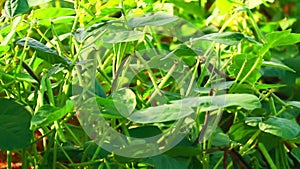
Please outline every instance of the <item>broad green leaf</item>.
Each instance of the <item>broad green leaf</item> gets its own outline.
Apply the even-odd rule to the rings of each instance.
[[[259,123],[259,127],[261,131],[280,137],[284,139],[292,139],[300,135],[300,126],[296,123],[287,119],[275,117],[270,117],[269,119],[263,122]]]
[[[114,43],[127,42],[139,40],[143,38],[144,34],[143,32],[137,31],[122,31],[120,32],[115,32],[109,33],[104,35],[103,40],[106,43]]]
[[[230,128],[228,132],[228,134],[231,139],[231,140],[243,143],[246,143],[249,139],[258,129],[255,127],[253,127],[249,126],[242,122],[238,122],[238,123],[233,124]]]
[[[143,162],[146,163],[150,164],[150,165],[155,167],[157,169],[188,169],[188,168],[190,161],[188,158],[176,158],[165,155],[159,155],[157,156],[151,157],[143,159]]]
[[[6,0],[4,7],[5,14],[9,17],[11,18],[19,14],[22,14],[28,11],[29,10],[29,6],[27,0]]]
[[[170,16],[161,12],[159,12],[152,15],[142,17],[134,18],[128,20],[128,23],[130,27],[137,27],[142,26],[140,27],[147,26],[161,26],[175,21],[179,19],[178,18],[174,16]]]
[[[31,122],[31,128],[37,128],[43,126],[47,126],[51,125],[54,121],[60,120],[62,118],[68,113],[73,111],[74,106],[74,102],[68,99],[65,106],[60,108],[51,106],[49,105],[44,105],[41,107],[39,109],[36,114],[32,117]]]
[[[178,105],[182,105],[188,107],[194,107],[201,106],[200,112],[201,111],[211,111],[216,109],[221,108],[232,106],[238,106],[243,107],[243,108],[248,110],[252,110],[256,108],[260,108],[261,106],[259,99],[254,95],[250,94],[223,94],[225,95],[211,96],[191,97],[182,99],[182,100],[171,101],[171,103]]]
[[[129,120],[139,123],[148,123],[163,122],[177,120],[187,116],[193,113],[194,111],[192,108],[178,104],[168,104],[159,106],[154,107],[150,107],[142,110],[137,110],[130,114],[128,117]]]
[[[298,108],[300,109],[300,101],[288,101],[287,104]]]
[[[237,77],[240,74],[239,78],[236,80],[242,80],[248,73],[252,68],[257,59],[258,59],[256,55],[252,54],[239,54],[235,56],[234,57],[232,63],[228,69],[228,73],[229,72],[231,76]],[[260,59],[258,64],[250,75],[245,81],[251,83],[255,83],[261,76],[260,72],[259,71],[262,64],[263,59]],[[242,71],[241,73],[239,72]]]
[[[36,50],[37,54],[37,58],[38,57],[50,63],[51,64],[57,64],[62,63],[60,64],[66,65],[70,64],[70,61],[66,58],[62,56],[59,56],[57,52],[49,48],[40,42],[32,38],[28,38],[28,42],[27,45],[32,48]],[[18,41],[17,40],[16,44],[24,46],[26,39],[22,39]]]
[[[52,1],[50,0],[28,0],[29,7],[30,6],[35,6],[43,4]]]
[[[173,157],[187,157],[196,156],[202,153],[202,152],[199,148],[191,146],[177,146],[173,148],[164,153],[166,155]]]
[[[157,126],[139,126],[137,127],[131,128],[128,130],[130,137],[139,138],[147,138],[152,137],[163,133],[162,132]]]
[[[50,7],[48,8],[42,8],[38,9],[33,12],[33,18],[40,19],[52,19],[64,16],[72,16],[76,14],[75,10],[70,8],[60,8]]]
[[[0,99],[0,105],[1,109],[0,114],[0,149],[3,150],[11,150],[21,148],[25,148],[29,146],[30,145],[30,141],[32,138],[32,133],[29,129],[30,125],[31,115],[23,106],[17,103],[12,100],[1,98]]]
[[[298,147],[294,148],[293,148],[291,152],[291,153],[298,162],[299,164],[300,162],[300,148]]]
[[[118,102],[108,98],[96,97],[96,100],[99,107],[99,111],[101,112],[101,116],[103,116],[105,118],[117,118],[119,119],[124,118],[119,111],[119,109],[121,109],[127,110],[127,106],[121,102]],[[116,107],[115,104],[118,105],[118,108],[118,110]],[[125,114],[127,113],[122,113]]]
[[[116,109],[125,117],[129,116],[134,110],[136,106],[137,102],[136,101],[136,97],[133,91],[129,89],[125,88],[123,88],[117,91],[113,92],[112,97],[115,102],[116,100],[115,105]],[[124,109],[123,105],[126,105],[126,108]],[[121,104],[119,107],[119,103],[122,103],[122,106]]]
[[[296,71],[291,68],[280,62],[268,61],[263,61],[262,66],[268,66],[278,68],[283,70],[287,70],[295,73]]]
[[[267,43],[270,43],[271,45],[271,47],[281,46],[292,45],[300,42],[300,34],[298,33],[290,33],[290,30],[285,30],[287,31],[273,32],[266,35]]]
[[[223,44],[228,45],[238,45],[245,37],[242,33],[236,32],[226,32],[222,33],[214,33],[205,35],[197,38],[193,38],[192,41],[207,40],[212,41]]]

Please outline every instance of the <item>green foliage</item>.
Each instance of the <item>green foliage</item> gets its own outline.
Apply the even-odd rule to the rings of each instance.
[[[280,168],[284,169],[300,167],[300,129],[299,125],[300,109],[300,55],[299,51],[300,33],[300,2],[296,1],[251,0],[241,1],[222,0],[188,1],[175,0],[161,1],[143,0],[137,1],[129,0],[111,1],[89,0],[7,0],[0,2],[2,7],[0,29],[0,149],[8,151],[7,162],[11,163],[11,151],[22,154],[22,168],[159,168],[163,169],[174,168],[182,169],[211,168]],[[166,148],[176,139],[173,133],[179,132],[182,139],[160,154],[150,157],[133,156]],[[121,147],[132,157],[124,157],[115,152],[106,151],[105,147],[114,147],[119,141],[129,146]],[[115,137],[104,132],[100,134],[111,138],[110,142],[103,140],[94,141],[98,136],[97,130],[112,131],[122,134],[122,137]],[[80,118],[90,115],[81,112],[81,108],[94,101],[99,112],[92,111],[93,106],[87,107],[91,114],[85,121]],[[151,138],[166,133],[157,139],[155,144],[133,139]],[[96,131],[90,134],[86,129],[89,122]],[[108,128],[100,128],[97,119],[102,119]],[[84,66],[97,62],[95,67]],[[184,132],[186,125],[191,128]]]

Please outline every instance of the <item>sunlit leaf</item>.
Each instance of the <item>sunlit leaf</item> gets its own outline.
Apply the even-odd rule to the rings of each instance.
[[[133,18],[129,20],[128,19],[128,23],[130,27],[148,26],[159,26],[167,24],[175,21],[179,19],[178,18],[174,16],[170,16],[166,14],[159,12],[152,15],[142,17],[134,18]]]
[[[235,56],[234,57],[232,63],[228,69],[228,71],[230,74],[231,75],[237,78],[239,79],[237,80],[242,80],[246,75],[251,70],[255,63],[257,59],[258,59],[256,55],[252,54],[239,54]],[[247,82],[254,83],[261,77],[261,75],[259,71],[262,64],[262,60],[261,58],[255,68],[250,75],[245,81]],[[242,71],[241,73],[239,72]],[[239,74],[239,78],[238,76]]]
[[[139,40],[144,37],[144,33],[139,31],[122,31],[120,32],[115,32],[109,33],[105,35],[104,34],[103,41],[106,43],[115,43],[126,42]]]
[[[269,133],[276,136],[280,137],[284,139],[292,139],[300,135],[300,126],[296,123],[290,120],[282,118],[274,117],[270,117],[269,119],[263,122],[259,123],[259,126],[260,130],[265,131],[263,132]]]
[[[51,125],[53,122],[59,120],[64,117],[67,113],[72,112],[74,107],[74,102],[70,100],[68,100],[65,106],[60,108],[51,106],[49,105],[45,105],[40,108],[39,109],[37,113],[32,117],[31,122],[31,128],[36,128],[38,127]]]
[[[193,38],[192,41],[207,40],[212,41],[223,44],[228,45],[238,45],[241,41],[241,40],[245,38],[245,37],[242,33],[236,32],[225,32],[223,33],[214,33],[205,35],[197,38]]]
[[[201,106],[200,112],[201,111],[209,111],[221,108],[232,106],[240,106],[248,110],[253,110],[253,109],[261,107],[260,101],[259,100],[255,95],[247,94],[223,94],[225,95],[211,96],[191,97],[182,99],[182,100],[171,101],[171,103],[181,105],[192,107],[194,107]]]
[[[277,68],[290,71],[295,73],[296,71],[282,63],[278,62],[268,61],[263,61],[262,66],[268,66]]]

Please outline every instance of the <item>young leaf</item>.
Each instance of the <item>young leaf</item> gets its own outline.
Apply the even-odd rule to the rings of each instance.
[[[40,19],[52,19],[64,16],[71,16],[76,14],[75,10],[70,8],[56,8],[52,7],[50,8],[43,8],[35,10],[33,14],[33,18]]]
[[[192,41],[205,40],[213,41],[219,43],[227,45],[237,45],[241,42],[240,41],[244,39],[245,37],[242,33],[234,32],[225,32],[223,33],[214,33],[205,35],[197,38],[193,38]]]
[[[292,139],[300,135],[300,127],[298,124],[287,119],[275,117],[270,117],[269,119],[263,122],[259,123],[259,127],[261,131],[280,137],[284,139]]]
[[[8,17],[12,18],[17,15],[20,14],[22,14],[28,11],[29,10],[29,6],[27,0],[8,0],[5,2],[4,9],[5,13]]]
[[[175,21],[179,19],[178,18],[174,16],[170,16],[165,14],[161,12],[158,12],[153,15],[141,17],[135,18],[130,19],[128,22],[129,26],[132,27],[137,27],[142,26],[140,27],[147,26],[161,26]]]
[[[54,107],[47,105],[42,106],[34,116],[32,117],[31,122],[31,128],[45,126],[51,125],[54,121],[60,120],[62,118],[68,113],[73,111],[74,106],[74,102],[70,100],[67,100],[66,104],[64,107],[60,108]]]
[[[49,48],[40,42],[32,38],[28,38],[28,42],[27,45],[32,48],[36,50],[37,54],[37,58],[38,57],[50,63],[51,64],[58,64],[60,63],[66,66],[67,65],[68,65],[72,62],[65,57],[61,56],[59,56],[57,52]],[[26,39],[21,39],[16,42],[16,44],[24,46]]]
[[[0,114],[0,149],[3,150],[10,150],[20,148],[25,148],[29,146],[30,145],[30,141],[32,137],[32,133],[29,129],[30,125],[31,115],[23,106],[17,103],[12,100],[1,98],[0,99],[0,105],[1,109]]]

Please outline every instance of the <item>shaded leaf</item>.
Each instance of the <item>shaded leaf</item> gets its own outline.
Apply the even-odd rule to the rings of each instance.
[[[150,165],[155,167],[157,169],[188,169],[189,163],[190,162],[189,159],[180,158],[176,158],[165,155],[157,155],[159,156],[150,157],[143,160],[143,162],[150,164]]]
[[[25,13],[29,10],[29,6],[27,0],[7,0],[5,3],[4,8],[5,14],[11,18],[19,14],[21,14]]]
[[[30,141],[32,137],[32,133],[29,129],[30,125],[31,115],[23,106],[11,100],[0,98],[0,105],[1,109],[0,114],[0,149],[3,150],[9,150],[28,147],[30,145]]]

